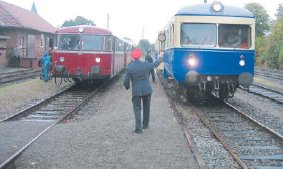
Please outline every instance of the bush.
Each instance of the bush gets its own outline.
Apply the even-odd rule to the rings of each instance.
[[[263,64],[264,66],[265,61],[264,57],[263,57],[267,47],[266,44],[266,38],[264,37],[256,37],[255,47],[256,53],[255,57],[256,61],[256,65],[262,66]]]
[[[279,57],[278,62],[279,60],[279,69],[283,70],[283,46],[281,46],[281,51],[280,49]]]

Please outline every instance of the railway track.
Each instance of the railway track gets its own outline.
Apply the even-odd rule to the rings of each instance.
[[[255,75],[259,76],[268,77],[274,79],[281,80],[282,82],[283,78],[283,72],[278,70],[277,71],[268,69],[260,68],[255,68],[254,72],[255,74]]]
[[[17,113],[12,116],[7,118],[0,122],[0,135],[4,137],[0,138],[1,142],[0,147],[1,150],[0,155],[0,169],[8,168],[13,167],[15,160],[36,140],[43,134],[55,125],[71,117],[79,108],[83,106],[101,89],[111,82],[109,81],[103,84],[97,85],[93,85],[93,87],[87,86],[78,85],[74,86],[51,97],[43,101],[36,105],[30,107],[23,111]]]
[[[35,78],[40,76],[41,71],[37,70],[39,71],[34,71],[30,69],[31,70],[25,70],[12,72],[2,73],[0,75],[0,86],[6,85],[10,83],[14,83],[20,81],[22,81],[28,79]]]
[[[211,131],[216,138],[220,141],[242,168],[247,168],[270,169],[268,168],[276,169],[283,168],[283,137],[277,133],[253,119],[226,102],[225,105],[221,104],[203,108],[196,107],[192,107],[197,114],[200,119]]]
[[[254,94],[267,98],[280,104],[283,104],[283,93],[279,91],[268,88],[257,84],[252,84],[249,88],[248,92]],[[241,89],[245,90],[242,88],[241,88]]]
[[[227,103],[223,104],[222,102],[214,102],[208,106],[196,106],[189,103],[189,107],[183,109],[191,109],[198,117],[205,126],[212,132],[214,136],[225,148],[238,164],[241,168],[248,169],[246,168],[271,169],[279,169],[283,168],[283,137],[279,134],[257,121],[246,115],[231,105]],[[178,109],[175,109],[174,102],[171,101],[172,107],[175,114],[182,116]],[[172,93],[172,89],[168,87],[169,97],[176,100]]]

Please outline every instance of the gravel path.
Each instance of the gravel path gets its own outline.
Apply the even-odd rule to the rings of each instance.
[[[133,132],[134,126],[134,117],[131,100],[131,91],[126,91],[123,86],[121,77],[115,84],[110,86],[92,99],[88,105],[79,111],[77,115],[66,123],[57,125],[48,132],[32,145],[20,158],[15,165],[20,168],[63,168],[73,169],[82,168],[92,168],[107,169],[111,168],[124,169],[157,169],[188,168],[197,169],[198,165],[192,153],[188,147],[187,143],[177,121],[174,116],[162,88],[158,83],[153,85],[154,91],[152,98],[151,114],[149,128],[143,131],[143,133],[139,134]]]

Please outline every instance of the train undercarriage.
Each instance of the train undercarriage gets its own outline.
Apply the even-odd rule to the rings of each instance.
[[[167,86],[171,89],[172,95],[179,98],[184,102],[188,101],[188,100],[193,102],[204,103],[208,102],[211,98],[215,98],[216,97],[220,100],[224,100],[228,98],[232,98],[233,97],[236,90],[239,86],[239,84],[237,80],[238,78],[237,76],[230,78],[232,77],[222,77],[216,76],[211,78],[211,79],[206,77],[208,76],[203,76],[203,77],[199,79],[197,83],[178,83],[172,76],[168,76],[166,79]]]

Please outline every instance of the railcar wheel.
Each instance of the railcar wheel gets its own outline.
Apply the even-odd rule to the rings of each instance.
[[[163,76],[165,80],[169,75],[169,74],[165,68],[163,70]]]
[[[76,84],[81,82],[80,81],[80,80],[76,78],[72,78],[73,80]]]
[[[228,88],[226,84],[224,83],[225,84],[220,84],[219,92],[218,96],[219,94],[219,99],[222,100],[226,99],[228,96],[228,92],[229,94],[228,89]]]

